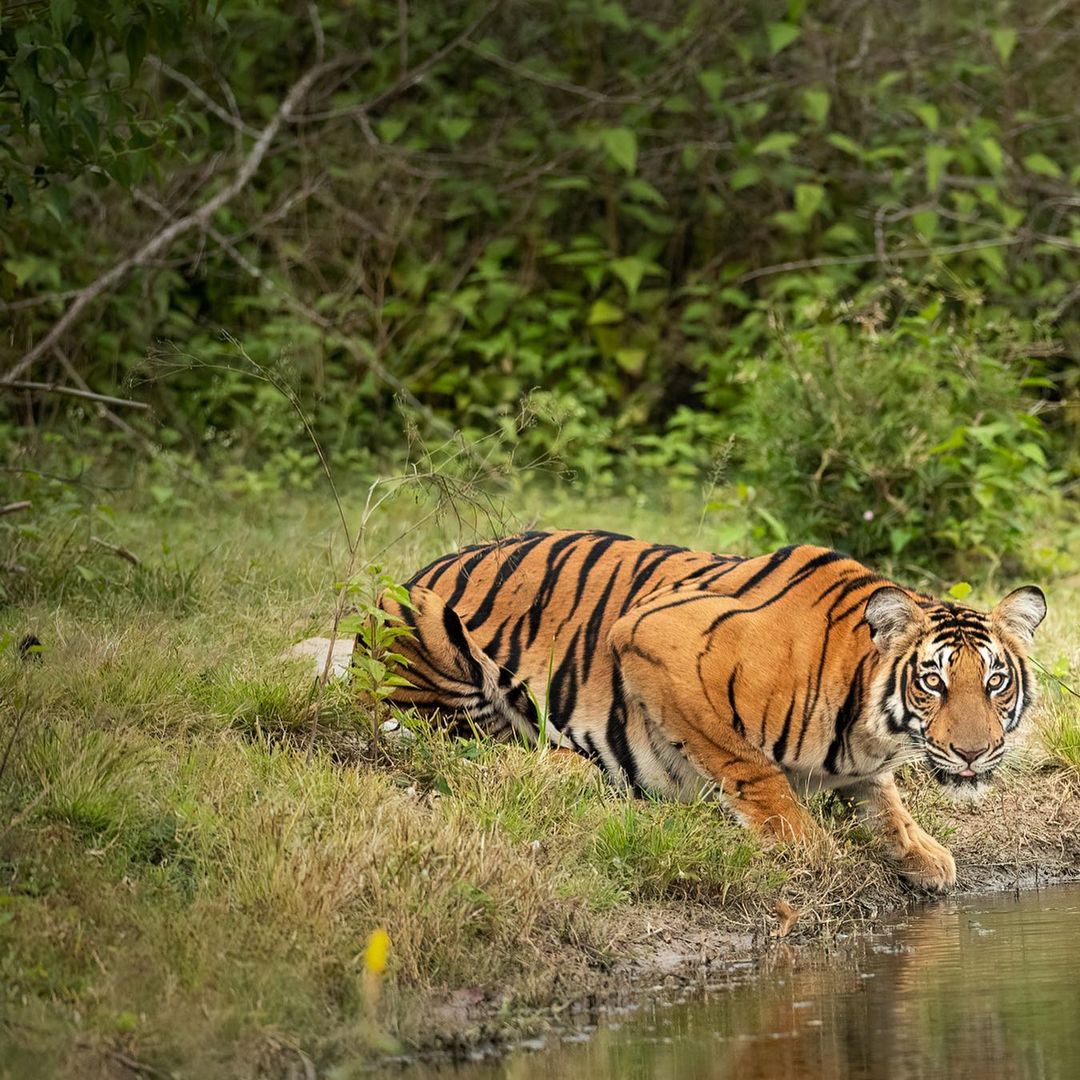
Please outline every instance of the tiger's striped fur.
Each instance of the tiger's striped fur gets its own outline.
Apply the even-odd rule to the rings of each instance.
[[[688,799],[706,788],[717,791],[741,820],[765,836],[800,839],[817,829],[795,795],[827,787],[847,789],[865,814],[880,823],[904,874],[924,886],[943,889],[956,881],[952,855],[917,826],[901,802],[891,774],[900,763],[925,756],[939,782],[957,791],[977,791],[1000,761],[1006,741],[1032,703],[1033,683],[1025,649],[1046,609],[1042,592],[1033,586],[1014,591],[989,614],[932,599],[894,585],[838,551],[797,545],[755,558],[711,554],[599,532],[531,532],[445,555],[407,581],[412,608],[383,602],[414,629],[402,643],[410,685],[395,692],[394,701],[444,713],[494,736],[511,733],[574,748],[635,791]]]

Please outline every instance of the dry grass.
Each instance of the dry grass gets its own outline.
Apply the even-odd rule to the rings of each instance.
[[[199,571],[136,589],[122,565],[108,586],[73,579],[62,560],[40,567],[41,589],[5,611],[0,631],[36,633],[46,645],[40,665],[0,654],[0,757],[22,716],[0,787],[0,1076],[121,1073],[134,1063],[199,1076],[301,1076],[304,1061],[364,1060],[387,1046],[461,1042],[526,1026],[539,1010],[661,965],[721,956],[784,929],[802,936],[830,932],[899,903],[909,895],[864,833],[821,801],[832,839],[818,851],[763,850],[706,803],[687,806],[626,800],[584,762],[519,747],[456,741],[422,728],[373,757],[366,736],[368,718],[341,686],[329,690],[312,753],[306,753],[312,695],[302,664],[276,661],[284,646],[326,625],[339,553],[322,503],[290,500],[287,512],[265,501],[244,514],[118,516],[119,540],[144,553],[167,536],[172,558]],[[1039,865],[1060,872],[1079,865],[1075,702],[1052,695],[1043,714],[1047,753],[1074,771],[1031,760],[1019,763],[996,804],[958,813],[916,776],[910,780],[916,814],[955,847],[967,880],[999,883]],[[390,570],[403,571],[462,538],[438,524],[412,534],[391,553]],[[1061,604],[1039,653],[1056,670],[1076,671],[1079,642]],[[364,941],[380,925],[391,933],[390,963],[375,1016],[364,970]],[[695,520],[679,531],[630,507],[625,515],[636,531],[694,543]],[[379,524],[376,547],[422,514],[415,508]]]

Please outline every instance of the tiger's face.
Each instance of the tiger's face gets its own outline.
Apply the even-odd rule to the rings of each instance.
[[[949,794],[959,798],[977,798],[985,791],[987,781],[1003,758],[1008,735],[1018,727],[1033,698],[1033,682],[1026,650],[1046,612],[1045,596],[1036,586],[1028,586],[1011,592],[989,614],[956,605],[919,601],[897,587],[879,588],[867,601],[865,618],[881,657],[874,690],[876,703],[891,733],[901,735],[922,752],[933,776]]]

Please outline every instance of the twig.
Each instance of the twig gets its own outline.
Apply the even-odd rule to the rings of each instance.
[[[256,139],[259,135],[259,131],[249,125],[240,118],[221,106],[191,79],[156,56],[151,55],[146,57],[146,62],[167,77],[181,85],[207,109],[231,127],[245,135]]]
[[[113,544],[91,534],[90,541],[126,561],[134,566],[140,566],[140,561],[139,557],[129,550],[121,546]]]
[[[3,756],[0,760],[0,780],[2,780],[8,765],[11,753],[17,740],[24,720],[29,710],[29,704],[24,702],[16,714],[14,723],[11,727],[11,732],[4,750]]]
[[[107,420],[130,437],[141,440],[145,443],[149,441],[103,403],[99,400],[96,404],[99,415]],[[84,392],[91,393],[90,388],[71,362],[64,351],[58,347],[54,352],[70,378]]]
[[[191,213],[160,230],[137,250],[80,291],[73,302],[42,339],[22,357],[0,382],[0,386],[10,385],[44,355],[48,353],[79,318],[87,306],[127,276],[130,271],[151,259],[185,233],[197,227],[206,228],[213,216],[244,189],[257,171],[282,126],[293,119],[296,110],[317,80],[329,71],[353,62],[352,56],[337,58],[312,68],[293,85],[277,111],[258,136],[247,157],[243,160],[231,182]]]
[[[524,65],[508,59],[490,50],[470,42],[465,47],[475,55],[499,67],[512,72],[527,80],[548,88],[554,89],[598,103],[613,104],[624,104],[641,103],[648,99],[638,95],[610,95],[585,86],[546,76]]]
[[[1035,665],[1049,678],[1056,682],[1059,686],[1070,694],[1075,697],[1080,698],[1080,692],[1078,692],[1072,687],[1050,671],[1034,657],[1029,657]]]
[[[320,328],[326,336],[329,343],[344,349],[357,364],[367,368],[379,379],[394,390],[434,428],[448,434],[453,430],[452,425],[440,418],[411,392],[406,385],[381,364],[376,357],[365,351],[351,338],[337,331],[330,320],[265,274],[263,270],[246,257],[236,246],[234,238],[226,237],[212,226],[207,226],[207,233],[244,272],[274,292],[293,310]],[[147,193],[136,191],[136,198],[166,218],[169,214],[168,209]]]
[[[44,383],[10,378],[0,380],[0,389],[27,390],[43,393],[52,393],[92,400],[99,403],[144,410],[151,407],[146,403],[102,394],[54,383]]]
[[[112,1049],[107,1049],[108,1055],[125,1068],[135,1073],[146,1076],[164,1078],[164,1080],[174,1080],[175,1074],[160,1069],[132,1057],[118,1050]]]
[[[0,516],[31,508],[33,503],[29,500],[24,500],[15,502],[0,507]]]

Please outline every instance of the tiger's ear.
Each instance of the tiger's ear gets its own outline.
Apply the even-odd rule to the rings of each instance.
[[[924,612],[906,592],[894,586],[878,588],[867,600],[864,616],[869,626],[872,639],[879,650],[887,650],[899,642],[917,625],[923,625],[927,622]]]
[[[1033,640],[1035,630],[1045,617],[1047,610],[1045,595],[1038,586],[1025,586],[1014,590],[1001,600],[991,613],[991,618],[999,623],[1010,633],[1028,644]]]

